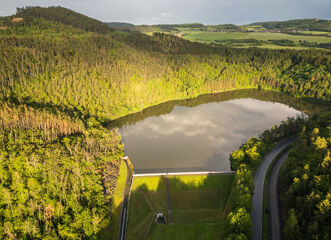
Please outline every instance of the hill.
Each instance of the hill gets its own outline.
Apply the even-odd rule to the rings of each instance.
[[[46,20],[72,26],[76,28],[99,33],[104,33],[111,32],[107,25],[95,19],[93,19],[63,7],[57,6],[59,7],[50,7],[46,8],[36,7],[29,7],[17,8],[16,17],[22,17],[26,19],[25,23],[26,22],[30,22],[33,18],[42,18]]]
[[[105,24],[110,27],[112,28],[116,28],[120,29],[133,27],[134,25],[129,23],[115,22],[106,22]]]
[[[331,32],[331,20],[327,20],[319,19],[313,18],[315,19],[299,19],[283,21],[257,22],[245,25],[226,24],[212,25],[205,25],[201,23],[177,24],[166,24],[150,25],[150,27],[154,27],[158,28],[162,31],[170,31],[178,30],[181,28],[186,28],[206,30],[214,30],[233,31],[231,32],[240,31],[252,31],[253,29],[260,30],[279,30],[284,32],[293,30],[298,31],[310,31]],[[138,29],[144,26],[149,26],[147,25],[136,25],[124,23],[112,23],[111,25],[114,27],[120,26],[118,27],[124,26],[128,27],[132,30]]]
[[[16,15],[5,18],[2,23],[7,29],[0,29],[0,104],[0,234],[1,238],[32,239],[96,239],[100,233],[109,231],[111,219],[110,214],[113,193],[123,152],[120,136],[116,129],[105,129],[106,124],[117,118],[169,100],[189,98],[208,93],[247,88],[270,89],[287,93],[299,98],[307,98],[329,104],[331,99],[330,80],[331,55],[326,51],[305,51],[254,49],[236,49],[188,41],[178,37],[160,33],[150,36],[137,32],[127,32],[113,31],[105,24],[70,10],[59,7],[44,8],[30,7],[19,9]],[[18,22],[11,22],[14,17],[23,18]]]
[[[316,19],[300,19],[284,21],[261,22],[254,23],[247,25],[250,26],[261,26],[268,30],[277,29],[284,31],[294,30],[299,31],[316,31],[331,32],[331,20],[324,20],[318,19],[314,18]]]
[[[168,25],[164,24],[156,25],[142,25],[136,26],[134,25],[126,26],[125,30],[138,31],[150,35],[157,32],[165,33],[177,36],[192,41],[216,45],[243,48],[253,47],[283,49],[289,48],[298,50],[311,48],[320,49],[331,49],[331,21],[327,20],[313,19],[301,19],[275,22],[266,22],[254,23],[247,25],[238,26],[233,24],[211,25],[204,25],[199,23],[193,24],[172,24]]]

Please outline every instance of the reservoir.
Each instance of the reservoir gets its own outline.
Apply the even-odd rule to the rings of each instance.
[[[215,94],[210,94],[191,99],[179,101],[170,101],[134,114],[116,120],[112,124],[120,129],[125,148],[125,154],[131,159],[136,173],[176,172],[197,171],[230,171],[229,155],[251,137],[258,137],[263,131],[281,123],[289,117],[300,116],[303,112],[309,112],[317,109],[312,105],[284,94],[267,91],[255,90],[241,90]]]

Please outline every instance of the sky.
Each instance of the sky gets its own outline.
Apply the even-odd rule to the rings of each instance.
[[[0,16],[7,16],[16,13],[16,7],[29,6],[62,6],[94,18],[104,22],[126,22],[136,24],[163,24],[188,23],[197,22],[205,24],[221,24],[232,23],[240,25],[254,22],[296,19],[303,18],[310,18],[331,19],[331,0],[0,0]]]

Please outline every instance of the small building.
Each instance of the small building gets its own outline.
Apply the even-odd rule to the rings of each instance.
[[[14,18],[10,21],[13,23],[15,23],[23,21],[23,18]]]
[[[156,215],[155,222],[158,224],[165,224],[166,223],[165,218],[163,213],[157,213]]]

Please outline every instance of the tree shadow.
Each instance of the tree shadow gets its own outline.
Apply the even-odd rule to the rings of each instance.
[[[225,205],[230,204],[229,197],[233,183],[234,175],[191,175],[187,176],[169,176],[147,177],[135,177],[131,191],[128,218],[127,239],[147,239],[151,232],[158,228],[167,228],[167,226],[172,226],[170,219],[171,218],[173,224],[181,224],[212,223],[223,221],[227,214],[223,214],[225,209],[231,209]],[[166,225],[162,226],[155,223],[155,216],[158,212],[165,214]]]

